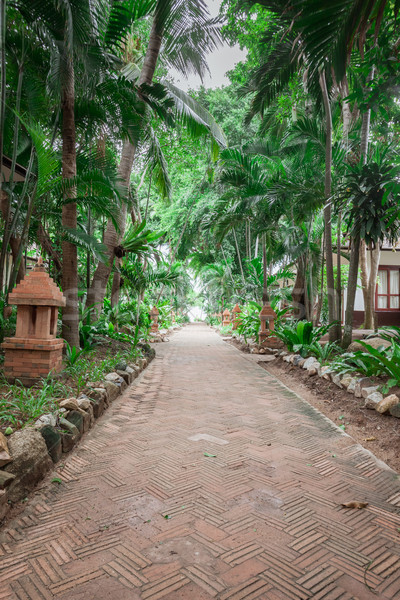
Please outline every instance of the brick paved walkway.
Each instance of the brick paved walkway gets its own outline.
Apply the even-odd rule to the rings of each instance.
[[[2,531],[0,542],[0,599],[119,600],[209,600],[301,600],[400,599],[400,487],[394,472],[383,466],[323,416],[204,326],[189,326],[174,336],[170,343],[157,345],[157,357],[136,385],[114,404],[66,461],[61,474],[64,484],[51,483],[51,476],[28,503],[24,511]],[[339,503],[354,500],[370,502],[365,510],[343,509]]]

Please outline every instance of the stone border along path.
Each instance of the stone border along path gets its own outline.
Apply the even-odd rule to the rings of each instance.
[[[177,333],[169,343],[157,345],[157,358],[112,406],[77,448],[30,499],[24,510],[3,528],[0,539],[0,599],[119,600],[209,600],[307,600],[391,599],[400,597],[400,486],[398,476],[320,413],[205,326],[192,325]],[[364,501],[370,504],[362,510],[342,508],[341,502]],[[63,479],[62,485],[50,482],[55,473]]]

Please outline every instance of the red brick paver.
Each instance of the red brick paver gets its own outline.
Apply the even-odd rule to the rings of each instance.
[[[226,344],[206,327],[189,326],[173,337],[170,343],[157,345],[157,357],[141,378],[119,399],[57,471],[63,480],[62,486],[47,480],[22,513],[3,529],[0,540],[0,599],[119,600],[303,600],[400,599],[400,486],[397,476],[315,410],[249,359]],[[353,500],[369,502],[367,509],[343,509],[339,503]]]

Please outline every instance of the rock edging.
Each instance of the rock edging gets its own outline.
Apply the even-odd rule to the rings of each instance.
[[[85,392],[76,398],[68,398],[59,402],[59,408],[53,413],[42,415],[33,426],[28,426],[6,437],[0,433],[0,490],[0,521],[4,519],[12,504],[26,497],[44,477],[54,464],[60,460],[63,454],[71,451],[81,438],[119,395],[133,382],[155,357],[155,349],[149,349],[146,358],[141,358],[135,363],[120,363],[114,372],[107,374],[101,382],[89,383]]]
[[[374,410],[381,414],[389,414],[400,419],[400,399],[396,394],[391,394],[385,397],[379,390],[379,385],[374,384],[370,378],[362,376],[357,376],[353,374],[345,374],[341,375],[331,370],[329,366],[322,366],[318,360],[314,357],[303,358],[298,354],[291,353],[283,350],[267,349],[269,353],[273,354],[278,358],[296,367],[306,370],[310,377],[317,376],[333,383],[337,386],[358,398],[363,399],[362,407]]]

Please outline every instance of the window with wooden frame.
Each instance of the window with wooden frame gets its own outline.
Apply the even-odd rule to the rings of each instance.
[[[378,281],[376,289],[375,307],[377,311],[388,310],[400,310],[400,272],[399,267],[380,267],[378,273]]]

